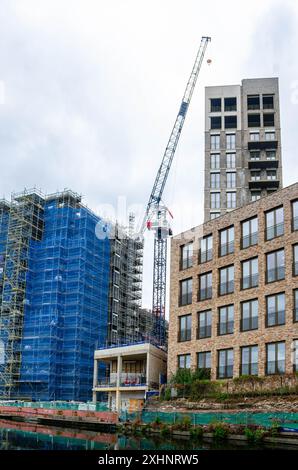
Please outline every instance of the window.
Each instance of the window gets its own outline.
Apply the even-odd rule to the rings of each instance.
[[[236,208],[236,192],[227,192],[227,207],[228,209],[232,209]]]
[[[236,188],[236,173],[234,172],[229,172],[231,173],[227,173],[227,188],[229,189]]]
[[[211,135],[210,138],[210,144],[211,150],[216,150],[220,149],[220,135]]]
[[[221,98],[213,98],[211,99],[210,100],[210,112],[221,112]]]
[[[276,180],[277,178],[276,170],[268,170],[266,171],[267,179],[268,180]]]
[[[251,171],[251,181],[259,181],[261,179],[261,175],[260,171]]]
[[[232,226],[219,232],[219,244],[220,242],[219,251],[219,256],[224,256],[226,255],[234,252],[234,226]]]
[[[220,194],[219,192],[217,193],[211,193],[210,196],[210,205],[211,209],[220,209]]]
[[[203,263],[212,260],[212,254],[213,240],[213,236],[211,235],[210,235],[203,237],[200,241],[200,263]]]
[[[210,273],[201,274],[199,277],[199,291],[198,300],[204,300],[212,298],[212,272],[208,272]]]
[[[210,185],[211,189],[220,189],[220,173],[211,173],[210,176]]]
[[[258,346],[254,345],[255,346],[251,346],[241,347],[241,370],[240,374],[243,375],[258,375]]]
[[[224,99],[224,111],[227,112],[236,111],[237,109],[237,101],[236,97],[227,98],[229,97],[225,98]]]
[[[210,120],[210,128],[213,129],[221,129],[221,117],[211,117]]]
[[[178,368],[183,369],[190,369],[191,359],[191,355],[189,354],[184,354],[182,355],[178,355]]]
[[[292,228],[294,231],[298,230],[298,200],[292,202]]]
[[[226,168],[229,169],[235,169],[236,167],[236,154],[234,153],[227,153],[226,156]]]
[[[200,370],[205,370],[209,376],[210,378],[211,372],[211,352],[209,351],[205,352],[199,352],[197,355],[197,368]]]
[[[260,115],[259,113],[257,114],[248,114],[248,127],[260,127],[261,124],[260,119]]]
[[[271,151],[266,151],[266,159],[269,160],[275,160],[276,158],[276,151],[274,150],[269,150]]]
[[[181,245],[180,251],[181,249],[180,256],[180,269],[186,269],[192,267],[193,263],[193,243],[191,242],[182,246]]]
[[[280,236],[284,234],[284,212],[283,207],[279,207],[269,211],[265,213],[266,221],[266,240],[270,240],[276,237]]]
[[[260,108],[260,99],[259,95],[248,95],[247,98],[247,106],[248,110],[259,110]]]
[[[233,304],[228,306],[222,307],[219,308],[219,316],[218,331],[218,335],[221,335],[232,334],[234,329],[234,308]]]
[[[298,289],[296,289],[293,291],[294,297],[294,303],[293,320],[294,322],[298,322]]]
[[[294,245],[293,248],[293,275],[296,276],[298,275],[298,245]]]
[[[247,301],[241,303],[241,331],[246,331],[253,330],[258,328],[258,301],[259,300],[256,299]]]
[[[212,212],[214,213],[210,213],[210,220],[213,220],[219,217],[220,216],[220,212]]]
[[[263,116],[263,123],[264,127],[274,127],[274,113],[264,113]]]
[[[251,259],[241,262],[242,266],[242,289],[246,289],[251,288],[258,286],[258,281],[259,277],[258,272],[258,258],[256,257]]]
[[[261,192],[259,191],[252,191],[251,194],[251,201],[256,201],[260,199],[261,197]]]
[[[270,343],[266,345],[267,359],[266,367],[266,371],[267,375],[280,374],[285,374],[285,342],[277,342],[275,343]]]
[[[184,280],[180,281],[180,300],[179,305],[182,306],[188,305],[192,303],[192,278],[191,278]]]
[[[179,322],[178,341],[181,342],[190,341],[191,339],[191,323],[192,319],[190,314],[188,315],[180,316],[179,318]]]
[[[231,293],[235,292],[234,291],[234,266],[228,266],[230,267],[220,268],[219,271],[219,295],[223,295]]]
[[[207,310],[209,311],[199,312],[198,315],[198,322],[197,339],[200,339],[207,338],[211,337],[212,325],[212,314],[211,310]]]
[[[259,161],[260,159],[260,151],[251,151],[250,154],[250,160],[253,161]]]
[[[268,283],[284,279],[285,277],[285,260],[284,249],[282,249],[277,251],[269,253],[266,256],[267,274],[267,283]]]
[[[265,132],[265,140],[268,141],[274,141],[275,139],[275,131],[267,131],[269,132]]]
[[[263,95],[262,99],[263,103],[263,109],[273,109],[274,107],[274,96],[272,95]]]
[[[233,129],[237,128],[237,117],[236,115],[234,116],[225,116],[224,119],[225,125],[225,129]]]
[[[242,249],[255,245],[258,243],[258,217],[254,217],[241,223],[241,231],[242,235],[241,244]]]
[[[296,372],[298,371],[298,340],[294,340],[293,343],[293,350],[292,357],[293,367],[293,371]]]
[[[232,378],[233,376],[233,349],[226,349],[224,350],[219,350],[218,353],[218,371],[217,375],[219,379]]]
[[[258,141],[260,140],[260,136],[259,132],[250,132],[250,141]]]
[[[210,159],[210,169],[215,170],[220,169],[220,155],[219,153],[217,154],[211,154]]]
[[[266,301],[266,326],[269,327],[274,326],[281,325],[285,324],[285,294],[283,293],[267,296]]]
[[[226,149],[229,150],[235,150],[236,146],[236,138],[235,134],[226,134]]]

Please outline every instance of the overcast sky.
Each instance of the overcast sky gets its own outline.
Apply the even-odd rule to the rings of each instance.
[[[10,193],[35,186],[48,193],[68,187],[85,196],[84,202],[98,212],[106,212],[105,204],[117,208],[118,197],[127,197],[127,207],[146,204],[202,35],[211,35],[212,41],[208,48],[176,155],[164,198],[174,215],[174,233],[180,232],[203,221],[203,171],[204,87],[208,85],[239,84],[242,78],[278,76],[280,83],[284,186],[297,181],[297,152],[295,144],[298,120],[298,64],[297,55],[298,33],[298,2],[294,0],[231,1],[170,0],[0,0],[0,133],[1,179],[0,194],[9,197]],[[150,262],[152,255],[149,242],[145,258],[144,306],[151,306],[151,281]],[[213,63],[207,65],[209,57]]]

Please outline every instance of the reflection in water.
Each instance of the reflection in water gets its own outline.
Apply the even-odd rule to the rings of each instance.
[[[19,423],[10,421],[0,420],[0,450],[26,449],[51,450],[104,450],[115,449],[119,450],[123,449],[162,450],[186,450],[223,449],[229,449],[250,448],[247,443],[240,442],[203,442],[187,439],[166,439],[159,437],[136,437],[118,436],[117,434],[101,433],[92,431],[43,426],[29,423]]]

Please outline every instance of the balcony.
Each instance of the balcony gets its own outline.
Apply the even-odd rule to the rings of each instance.
[[[209,261],[212,260],[212,249],[209,249],[204,251],[200,250],[199,253],[199,263],[201,263],[201,264]]]
[[[146,386],[147,384],[146,374],[137,373],[122,373],[120,377],[120,385],[123,387],[127,387]]]
[[[284,224],[282,221],[281,223],[272,225],[267,227],[266,228],[266,241],[268,241],[280,236],[282,236],[284,233]]]
[[[269,312],[267,313],[266,322],[266,326],[269,327],[273,326],[284,325],[285,323],[285,310],[278,310],[280,311]]]
[[[248,150],[269,150],[277,149],[278,145],[278,141],[276,140],[265,140],[263,141],[249,141],[248,144]]]
[[[254,232],[241,238],[241,248],[244,249],[254,245],[258,244],[258,232]]]
[[[230,282],[222,283],[219,286],[219,295],[224,295],[235,292],[234,291],[234,281],[228,281]]]
[[[234,241],[228,243],[222,244],[219,245],[219,256],[225,256],[234,252]]]
[[[207,287],[209,288],[201,289],[199,290],[198,297],[198,301],[202,301],[204,300],[211,299],[212,297],[212,287]]]
[[[278,179],[274,180],[262,179],[258,180],[250,180],[249,183],[249,189],[278,189],[280,183]]]
[[[191,329],[185,329],[187,330],[182,330],[178,332],[177,339],[178,342],[183,342],[190,341],[191,339]]]
[[[218,323],[217,328],[217,332],[218,336],[226,335],[229,334],[233,334],[234,330],[234,321],[229,321],[227,322],[222,322]]]
[[[241,279],[241,286],[243,290],[251,288],[259,286],[258,285],[259,279],[259,275],[257,274],[253,274],[255,275],[246,276]]]
[[[275,282],[276,281],[285,279],[285,267],[284,266],[278,267],[266,271],[266,279],[267,283]]]
[[[257,160],[255,159],[253,160],[249,160],[248,163],[248,168],[253,170],[256,169],[274,169],[278,168],[279,164],[279,161],[277,160],[261,159]]]
[[[247,331],[258,329],[258,316],[253,316],[253,317],[241,319],[241,330],[242,332]]]
[[[233,376],[233,365],[229,365],[227,366],[219,366],[217,369],[217,378],[219,379],[223,379],[232,378]]]
[[[212,329],[211,325],[207,325],[207,326],[197,328],[197,339],[199,339],[210,338],[211,336]]]

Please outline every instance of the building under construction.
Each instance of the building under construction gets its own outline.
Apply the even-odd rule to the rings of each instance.
[[[69,190],[46,196],[35,190],[13,194],[10,202],[0,200],[0,397],[51,400],[87,400],[91,398],[94,350],[105,345],[133,342],[139,340],[139,307],[141,299],[142,263],[142,244],[136,241],[124,231],[125,236],[118,237],[118,228],[104,222],[81,202],[81,197]],[[116,236],[98,236],[98,228]]]

